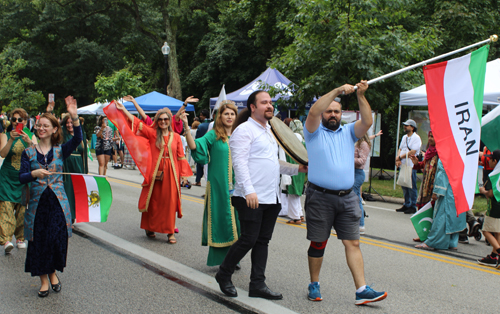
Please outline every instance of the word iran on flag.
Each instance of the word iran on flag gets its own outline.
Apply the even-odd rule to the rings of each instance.
[[[109,183],[104,176],[98,176],[79,174],[71,174],[75,199],[75,216],[77,223],[86,222],[106,222],[107,220],[112,201],[112,191]]]
[[[424,66],[424,74],[426,85],[430,122],[438,153],[450,182],[455,199],[455,203],[458,215],[471,209],[473,205],[477,174],[481,127],[486,62],[490,46],[484,46],[470,54],[445,62]]]

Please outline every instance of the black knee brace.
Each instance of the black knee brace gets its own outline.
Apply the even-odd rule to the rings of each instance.
[[[325,249],[327,242],[327,240],[323,242],[316,242],[312,241],[308,250],[308,256],[312,257],[317,258],[323,257]]]

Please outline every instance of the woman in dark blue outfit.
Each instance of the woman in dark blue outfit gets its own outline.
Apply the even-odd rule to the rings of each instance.
[[[61,128],[56,118],[50,114],[43,114],[40,118],[37,127],[39,139],[38,145],[30,147],[23,152],[21,157],[20,182],[24,184],[31,182],[28,205],[25,214],[25,238],[29,240],[25,268],[25,272],[31,272],[31,276],[39,276],[41,281],[41,287],[38,293],[39,297],[46,297],[49,293],[49,284],[54,292],[59,292],[61,288],[61,283],[56,274],[56,270],[62,272],[66,264],[68,239],[71,235],[71,217],[70,208],[64,188],[62,172],[64,159],[69,157],[82,140],[82,133],[78,118],[76,100],[69,95],[66,99],[67,110],[70,115],[74,125],[74,135],[72,139],[63,145],[58,145],[62,140]]]

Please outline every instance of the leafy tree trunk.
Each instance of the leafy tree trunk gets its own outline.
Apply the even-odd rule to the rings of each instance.
[[[182,100],[182,92],[178,65],[176,43],[176,31],[172,26],[167,7],[168,7],[169,0],[165,0],[163,4],[162,11],[163,20],[165,27],[166,36],[166,40],[170,48],[170,52],[168,56],[169,78],[169,83],[167,87],[167,94],[172,97]]]

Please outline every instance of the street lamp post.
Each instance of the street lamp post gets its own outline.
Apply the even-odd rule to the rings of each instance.
[[[164,73],[165,77],[164,82],[164,91],[166,95],[168,94],[167,91],[167,86],[168,68],[168,57],[170,50],[170,48],[167,42],[164,42],[164,44],[161,49],[163,56],[164,54],[165,62],[165,66]]]

